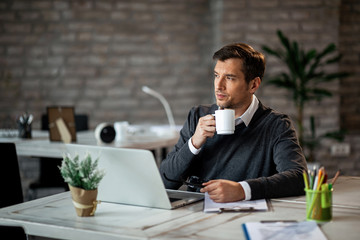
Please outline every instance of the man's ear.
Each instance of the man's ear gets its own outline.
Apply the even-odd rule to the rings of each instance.
[[[249,84],[249,89],[250,93],[255,93],[259,87],[261,83],[261,81],[260,77],[255,77],[257,78],[252,79]]]

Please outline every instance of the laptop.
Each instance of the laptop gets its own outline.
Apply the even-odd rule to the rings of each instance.
[[[69,153],[73,158],[77,153],[82,160],[87,153],[91,154],[92,159],[99,158],[98,167],[105,170],[105,175],[98,187],[98,195],[97,199],[104,202],[108,202],[155,208],[168,209],[173,209],[181,207],[204,199],[204,194],[177,190],[166,190],[162,180],[152,152],[148,150],[119,148],[104,146],[94,146],[74,144],[66,144],[66,148],[65,153]]]

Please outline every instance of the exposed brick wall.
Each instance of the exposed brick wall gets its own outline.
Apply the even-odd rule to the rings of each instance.
[[[213,101],[212,73],[213,63],[211,59],[212,53],[224,44],[237,41],[246,42],[258,49],[263,45],[280,46],[275,32],[279,28],[289,37],[307,48],[323,49],[329,43],[334,42],[345,56],[341,66],[332,68],[356,72],[351,78],[325,85],[335,93],[333,98],[311,103],[306,108],[305,117],[307,126],[309,115],[315,115],[318,135],[347,126],[359,130],[359,82],[360,77],[359,18],[360,9],[358,1],[350,0],[198,0],[169,1],[165,0],[136,0],[128,1],[104,0],[100,1],[92,0],[10,0],[0,2],[0,127],[8,126],[21,113],[26,110],[35,114],[34,128],[40,128],[40,116],[48,105],[74,105],[77,113],[89,113],[91,129],[101,122],[127,120],[131,123],[167,123],[166,115],[159,101],[141,91],[141,85],[147,85],[163,94],[168,100],[174,113],[176,124],[183,124],[190,106]],[[353,150],[349,159],[337,159],[329,156],[329,148],[333,142],[325,141],[316,155],[319,162],[338,168],[335,163],[339,161],[347,173],[360,175],[358,132],[352,130],[346,138]],[[263,84],[257,94],[264,104],[295,117],[295,112],[289,93],[283,90]],[[275,59],[269,57],[265,77],[284,69]]]
[[[341,15],[340,20],[339,37],[340,49],[344,57],[340,67],[345,71],[351,72],[353,75],[350,77],[342,80],[340,89],[341,95],[341,99],[340,103],[341,109],[340,113],[341,119],[341,126],[354,132],[360,133],[360,67],[359,69],[360,63],[360,2],[355,0],[343,0],[340,10]]]
[[[94,127],[105,120],[110,122],[128,120],[132,123],[146,122],[155,123],[167,123],[166,115],[159,101],[141,91],[141,85],[147,85],[162,93],[169,101],[178,124],[182,124],[189,108],[196,103],[209,101],[211,89],[207,79],[212,52],[207,51],[211,44],[209,25],[209,4],[207,0],[189,1],[116,1],[112,0],[96,1],[90,0],[72,1],[66,0],[40,1],[16,0],[0,2],[0,50],[1,68],[12,74],[10,80],[1,79],[1,120],[9,116],[12,120],[19,114],[26,110],[35,114],[38,127],[40,116],[48,105],[74,105],[77,113],[86,113],[90,115],[90,126]]]

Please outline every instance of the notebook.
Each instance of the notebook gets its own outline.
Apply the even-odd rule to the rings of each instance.
[[[74,144],[66,144],[66,148],[65,153],[69,153],[72,156],[79,154],[81,160],[88,152],[94,159],[99,157],[98,167],[105,170],[105,175],[98,187],[98,195],[97,199],[104,202],[108,202],[155,208],[168,209],[173,209],[187,205],[204,199],[204,194],[175,190],[166,190],[162,180],[152,152],[148,150],[117,148],[105,146],[94,146]]]

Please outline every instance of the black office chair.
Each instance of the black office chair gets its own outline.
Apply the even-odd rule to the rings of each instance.
[[[47,191],[50,193],[60,191],[68,191],[68,185],[64,181],[62,177],[58,168],[61,165],[62,159],[58,158],[40,158],[40,175],[39,180],[35,182],[30,184],[29,187],[28,196],[29,200],[48,195],[47,193],[39,194],[40,191],[46,192]],[[89,129],[88,124],[88,116],[84,114],[75,114],[75,124],[77,132],[87,130]],[[43,114],[41,120],[41,130],[49,130],[48,118],[47,114]]]
[[[15,144],[13,143],[0,143],[0,146],[2,170],[3,170],[0,175],[0,180],[3,184],[2,185],[2,193],[0,199],[0,208],[6,207],[17,204],[23,202],[23,193],[20,174],[18,161]],[[8,226],[0,226],[0,237],[2,240],[3,236],[7,236],[11,239],[27,239],[26,235],[22,227]]]

